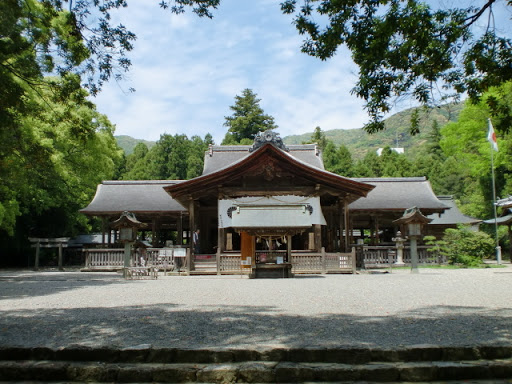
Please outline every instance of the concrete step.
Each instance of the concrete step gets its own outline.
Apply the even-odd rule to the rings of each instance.
[[[121,350],[105,348],[66,348],[55,350],[44,348],[25,349],[21,348],[5,348],[0,350],[0,381],[19,382],[23,381],[108,382],[141,382],[254,383],[337,382],[420,382],[466,380],[503,380],[512,378],[512,347],[460,348],[446,348],[424,347],[396,350],[348,349],[279,349],[263,351],[251,350],[192,350],[158,349],[145,345]]]

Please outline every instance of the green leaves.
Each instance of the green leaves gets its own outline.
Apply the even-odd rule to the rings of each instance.
[[[491,258],[494,253],[494,241],[490,236],[482,232],[472,231],[468,228],[462,226],[457,229],[447,229],[440,245],[441,252],[448,260],[452,264],[461,264],[465,266],[480,266],[484,258]]]
[[[265,114],[259,103],[261,101],[253,91],[249,89],[244,89],[241,96],[235,96],[235,105],[229,107],[234,113],[230,116],[226,116],[224,126],[229,127],[228,131],[222,143],[223,145],[236,144],[242,144],[242,140],[246,139],[252,142],[256,134],[267,130],[277,128],[272,116]]]
[[[390,111],[394,99],[401,97],[412,97],[423,105],[430,106],[454,96],[452,92],[462,93],[467,92],[474,101],[490,88],[510,79],[512,60],[511,39],[497,35],[496,29],[489,29],[479,36],[473,36],[479,31],[472,27],[476,20],[492,10],[491,6],[494,0],[489,0],[480,8],[433,9],[425,2],[418,0],[356,0],[346,1],[324,0],[302,0],[299,6],[295,0],[281,2],[282,13],[294,15],[294,22],[299,34],[306,36],[301,49],[309,55],[325,60],[335,55],[339,46],[344,44],[351,51],[353,60],[359,67],[359,79],[351,92],[366,101],[365,106],[372,120],[364,127],[370,133],[384,129],[382,122],[384,114]],[[318,25],[317,20],[325,21],[325,26]]]
[[[187,6],[192,8],[192,11],[201,17],[205,17],[212,18],[213,16],[210,10],[211,8],[216,9],[221,1],[219,0],[182,0],[164,1],[162,0],[159,4],[161,8],[166,9],[170,9],[172,13],[179,14],[184,13]]]
[[[90,201],[97,184],[103,180],[111,178],[120,155],[120,151],[113,137],[113,127],[107,119],[96,111],[94,105],[85,99],[86,93],[79,85],[79,78],[75,75],[68,75],[65,79],[55,78],[43,79],[45,86],[20,87],[20,105],[9,107],[4,116],[10,123],[9,127],[0,131],[2,144],[0,152],[0,177],[2,184],[0,191],[0,234],[5,233],[13,236],[15,227],[19,235],[35,235],[34,231],[40,236],[60,236],[73,233],[84,224],[76,212]],[[20,223],[26,222],[27,216],[34,227],[24,228]],[[55,210],[59,210],[59,217],[54,216]],[[63,91],[54,93],[53,87]],[[45,224],[39,226],[40,220]],[[66,224],[57,224],[58,221]]]
[[[212,137],[208,133],[203,141],[199,136],[194,136],[190,139],[185,135],[175,135],[163,134],[155,145],[149,151],[145,144],[139,143],[135,148],[133,153],[126,158],[126,170],[121,174],[120,178],[128,180],[176,179],[183,180],[189,179],[201,175],[203,169],[204,153],[207,149],[209,144],[213,144]]]

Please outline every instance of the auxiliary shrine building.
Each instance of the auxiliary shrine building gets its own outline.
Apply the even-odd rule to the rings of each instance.
[[[125,210],[133,213],[137,220],[145,224],[142,230],[153,248],[166,248],[179,247],[187,249],[187,270],[194,271],[196,262],[206,255],[216,255],[218,273],[240,272],[254,274],[276,271],[280,274],[298,273],[302,271],[339,272],[355,270],[355,256],[351,251],[354,244],[361,243],[379,244],[390,243],[399,228],[393,222],[402,216],[406,209],[417,206],[424,215],[440,214],[450,208],[435,196],[426,178],[347,178],[324,170],[321,153],[315,144],[285,146],[277,134],[271,130],[257,135],[253,146],[211,146],[206,153],[202,175],[190,180],[124,181],[105,181],[99,185],[94,200],[80,212],[102,218],[104,224],[103,241],[106,247],[112,247],[117,241],[117,233],[109,227]],[[199,229],[199,245],[191,248],[192,232]]]

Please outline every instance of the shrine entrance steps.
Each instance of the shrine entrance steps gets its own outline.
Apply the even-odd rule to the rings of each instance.
[[[124,349],[73,347],[59,349],[37,348],[0,348],[0,382],[109,382],[140,383],[145,382],[178,383],[185,382],[208,383],[260,383],[335,382],[339,383],[376,382],[460,382],[469,380],[473,383],[509,383],[512,376],[512,346],[504,347],[497,346],[454,348],[427,346],[419,346],[392,350],[357,348],[335,349],[283,349],[259,350],[242,349],[224,350],[201,350],[152,348],[149,344]]]
[[[194,270],[190,271],[190,275],[217,275],[217,266],[216,255],[196,255],[194,261]]]

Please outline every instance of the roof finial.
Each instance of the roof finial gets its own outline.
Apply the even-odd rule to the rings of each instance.
[[[258,133],[255,137],[253,147],[249,151],[251,152],[258,149],[266,144],[271,144],[278,148],[288,152],[289,150],[284,144],[283,140],[280,138],[278,133],[270,129],[263,132]]]

